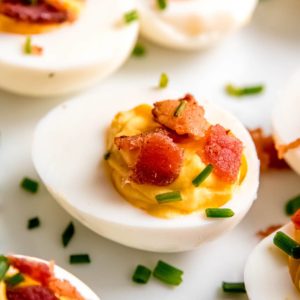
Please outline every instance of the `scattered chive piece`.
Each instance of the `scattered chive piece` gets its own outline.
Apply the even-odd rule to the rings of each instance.
[[[87,254],[72,254],[74,255],[70,255],[70,259],[69,260],[70,264],[86,264],[91,262],[90,259],[89,255]]]
[[[14,275],[5,279],[5,281],[8,285],[13,286],[15,286],[19,284],[25,280],[24,276],[20,273],[18,273]]]
[[[211,173],[213,169],[213,166],[210,164],[208,165],[201,171],[199,175],[198,175],[193,179],[192,184],[196,187],[198,187]]]
[[[182,199],[180,192],[176,191],[172,192],[169,192],[156,195],[155,198],[159,204],[161,204],[171,202],[181,201]]]
[[[132,277],[132,279],[134,282],[142,284],[146,284],[149,280],[151,275],[151,270],[148,268],[142,265],[138,265]]]
[[[8,260],[5,256],[1,255],[0,258],[0,282],[2,281],[6,274],[9,268],[9,264]]]
[[[166,73],[162,73],[160,77],[159,86],[161,88],[166,88],[168,86],[169,80],[168,75]]]
[[[142,44],[138,43],[137,43],[134,48],[132,52],[132,55],[137,57],[141,57],[145,55],[146,54],[146,50],[144,46]]]
[[[30,230],[36,228],[40,226],[40,221],[38,217],[34,217],[36,218],[32,218],[28,220],[27,228]]]
[[[157,5],[160,10],[165,10],[167,7],[167,0],[157,0],[156,3],[157,1]]]
[[[234,212],[230,209],[226,208],[208,208],[205,210],[207,218],[228,218],[234,216]]]
[[[27,36],[24,44],[23,50],[25,54],[32,54],[32,45],[31,36]]]
[[[296,259],[299,259],[300,257],[300,244],[291,238],[283,232],[282,231],[278,231],[274,237],[273,239],[273,243],[279,248],[290,256]]]
[[[75,232],[75,228],[72,222],[70,222],[68,226],[66,228],[62,235],[62,242],[64,247],[66,247],[69,243],[71,240]]]
[[[288,200],[288,202],[286,204],[285,208],[287,215],[293,215],[300,207],[300,195],[298,195]]]
[[[262,85],[258,85],[242,87],[238,87],[231,84],[227,84],[229,85],[226,85],[225,89],[228,95],[236,97],[239,97],[249,95],[258,94],[263,92],[264,90],[264,86]]]
[[[172,266],[162,261],[158,261],[158,262],[153,272],[153,276],[165,283],[167,284],[174,285],[179,285],[182,281],[182,279],[183,271]]]
[[[111,154],[110,150],[109,152],[108,150],[104,155],[104,160],[108,160],[110,158]]]
[[[223,282],[222,284],[222,288],[225,293],[246,293],[245,285],[244,282],[231,283],[227,282]]]
[[[125,23],[127,23],[128,24],[133,22],[134,21],[138,20],[139,17],[138,14],[137,10],[133,10],[131,11],[130,11],[124,14],[124,19]]]
[[[37,192],[39,187],[39,183],[38,182],[27,177],[26,177],[21,181],[20,185],[23,189],[32,193],[36,193]]]
[[[180,100],[180,103],[177,107],[174,113],[174,117],[178,117],[184,110],[186,106],[187,102],[188,101],[182,100]]]

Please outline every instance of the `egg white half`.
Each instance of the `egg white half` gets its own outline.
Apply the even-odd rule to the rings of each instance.
[[[124,14],[136,8],[133,0],[87,0],[78,20],[74,24],[67,25],[50,32],[32,36],[32,44],[43,47],[43,54],[39,56],[23,54],[23,45],[27,36],[4,33],[0,33],[0,88],[20,94],[40,96],[57,95],[77,91],[96,83],[119,68],[129,55],[136,41],[139,26],[137,20],[127,25],[123,21]]]
[[[273,134],[275,139],[278,144],[287,144],[295,140],[300,137],[300,70],[290,79],[275,108],[272,116]],[[284,158],[292,169],[300,175],[300,147],[293,149],[289,150],[284,156]]]
[[[55,277],[62,280],[64,279],[70,282],[72,286],[76,287],[77,291],[81,294],[84,299],[89,300],[100,300],[100,298],[85,284],[75,276],[62,268],[56,265],[54,267],[54,271]],[[47,264],[50,262],[35,257],[20,255],[16,255],[14,254],[13,256],[25,259],[29,261],[36,262],[38,262]]]
[[[249,21],[257,4],[257,0],[167,0],[168,5],[166,9],[160,11],[157,7],[157,1],[151,0],[139,0],[138,5],[141,23],[141,32],[143,36],[160,45],[171,48],[191,50],[205,48],[215,43],[229,33],[234,31],[245,24]]]
[[[250,300],[264,300],[268,299],[277,300],[295,300],[300,298],[300,294],[295,287],[289,274],[288,261],[288,256],[273,244],[273,240],[275,233],[273,233],[258,244],[249,256],[246,266],[244,276],[247,294]],[[282,231],[291,236],[292,236],[294,229],[293,223],[289,223],[279,230]]]
[[[206,219],[204,214],[193,214],[168,220],[154,217],[128,203],[115,189],[109,176],[106,172],[103,156],[106,151],[106,131],[116,113],[130,109],[139,104],[144,103],[152,104],[156,101],[166,99],[179,99],[185,92],[179,92],[149,88],[139,89],[103,90],[99,93],[80,97],[60,105],[45,116],[38,124],[34,136],[32,156],[36,169],[49,191],[56,199],[69,213],[95,232],[112,240],[128,246],[140,249],[159,252],[176,252],[188,250],[196,247],[205,241],[213,239],[232,228],[243,218],[256,197],[259,177],[259,164],[253,142],[248,132],[240,122],[230,114],[222,109],[208,102],[202,103],[206,110],[206,117],[212,123],[219,123],[231,130],[245,145],[244,151],[248,165],[248,172],[243,182],[226,205],[235,212],[235,216],[227,219]]]

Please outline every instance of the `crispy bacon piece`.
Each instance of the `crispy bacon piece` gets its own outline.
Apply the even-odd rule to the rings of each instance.
[[[179,175],[181,169],[183,158],[183,149],[173,142],[172,138],[168,137],[168,132],[162,129],[158,129],[135,136],[127,137],[119,137],[115,139],[115,143],[119,149],[127,151],[138,150],[138,153],[136,161],[132,169],[131,179],[138,184],[147,184],[159,186],[165,186],[174,182]]]
[[[249,132],[255,144],[259,160],[260,160],[260,166],[263,171],[267,170],[271,168],[278,169],[288,168],[288,166],[284,160],[278,158],[278,154],[272,136],[266,136],[261,128],[256,128],[258,129],[249,130]]]
[[[295,149],[299,147],[300,147],[300,138],[296,139],[296,140],[292,142],[287,144],[279,145],[276,147],[278,152],[278,155],[279,159],[282,159],[285,153],[289,151],[290,150]]]
[[[200,156],[204,163],[213,165],[213,173],[221,179],[226,182],[231,183],[235,182],[237,178],[241,164],[241,160],[243,148],[242,142],[234,136],[229,134],[222,125],[212,125],[207,131],[202,143],[204,144],[198,152]]]
[[[278,224],[276,225],[272,225],[263,230],[261,230],[257,232],[257,236],[261,237],[259,238],[264,238],[268,236],[277,230],[282,227],[282,224]]]
[[[48,287],[40,286],[27,286],[25,287],[21,287],[7,290],[7,299],[10,300],[60,300],[53,294],[54,293],[47,288]]]
[[[33,279],[41,283],[42,285],[47,286],[49,281],[52,276],[52,274],[48,265],[44,263],[38,262],[29,261],[25,259],[11,256],[9,257],[8,257],[10,264],[17,269],[22,273],[29,276]]]
[[[298,209],[291,218],[291,219],[294,224],[296,229],[299,230],[300,230],[300,209]]]
[[[0,13],[6,16],[14,19],[18,21],[41,24],[50,24],[54,23],[55,24],[62,23],[68,20],[68,13],[63,10],[59,10],[53,6],[49,5],[44,0],[39,0],[37,4],[33,5],[30,4],[30,1],[27,2],[22,0],[2,0],[0,3]]]
[[[170,129],[175,131],[178,135],[187,135],[195,137],[203,137],[204,133],[208,126],[208,124],[204,116],[205,111],[203,107],[198,104],[193,96],[187,93],[184,98],[177,100],[167,100],[156,102],[152,111],[154,117],[157,122],[166,127]],[[180,113],[176,116],[175,114],[176,110],[182,101],[186,101],[185,106]]]
[[[78,293],[77,289],[70,284],[67,280],[61,280],[56,278],[52,278],[50,281],[48,286],[50,290],[54,292],[56,294],[61,296],[62,297],[66,297],[73,300],[84,300],[84,298]]]

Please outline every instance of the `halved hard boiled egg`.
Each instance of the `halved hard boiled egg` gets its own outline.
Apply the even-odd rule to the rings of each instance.
[[[160,45],[171,48],[192,50],[208,47],[245,24],[250,20],[258,0],[246,0],[242,1],[236,0],[170,0],[163,1],[145,0],[139,0],[138,5],[141,22],[141,33],[148,39]]]
[[[233,189],[227,189],[225,202],[212,201],[211,207],[230,208],[235,214],[229,218],[207,218],[204,209],[189,210],[193,199],[183,200],[179,207],[174,206],[176,213],[168,214],[152,213],[137,205],[132,205],[133,201],[143,201],[142,197],[135,198],[138,193],[133,194],[134,187],[123,194],[126,199],[121,196],[113,185],[107,162],[102,157],[107,151],[107,132],[116,113],[127,111],[141,104],[146,104],[137,109],[140,113],[135,116],[132,112],[128,114],[120,114],[121,123],[115,127],[110,127],[119,129],[125,124],[134,131],[145,123],[144,114],[144,107],[148,116],[147,107],[160,100],[171,99],[178,99],[183,96],[183,92],[145,88],[141,89],[132,89],[118,90],[104,89],[100,93],[83,96],[63,104],[54,109],[39,122],[34,135],[32,156],[37,171],[49,191],[68,212],[88,227],[104,237],[128,246],[140,249],[159,252],[177,252],[192,249],[206,241],[214,239],[237,225],[246,213],[256,197],[259,175],[259,164],[253,142],[247,130],[236,118],[229,113],[209,102],[199,101],[205,110],[205,116],[210,124],[220,124],[227,129],[227,133],[236,137],[242,142],[245,161],[245,173],[240,183],[235,185]],[[178,179],[177,184],[191,186],[190,177],[200,170],[203,166],[196,157],[189,160],[190,168],[185,168],[185,178]],[[205,188],[201,189],[202,193],[217,199],[218,192],[221,196],[224,184],[216,185],[214,176],[209,179],[206,193]],[[149,186],[143,192],[150,194],[160,189]],[[186,213],[182,213],[182,209],[186,205],[190,206]],[[171,211],[170,206],[166,205],[162,212]],[[186,187],[186,193],[182,196],[194,194]],[[113,156],[118,153],[112,153],[109,163],[113,163]],[[193,201],[198,205],[201,197]],[[119,163],[118,159],[114,159],[115,163]],[[124,189],[127,181],[123,181]],[[118,191],[122,188],[120,184]]]
[[[300,71],[298,71],[289,81],[276,106],[273,113],[272,123],[273,127],[273,135],[279,151],[279,154],[282,150],[283,157],[292,169],[300,175],[300,123],[299,119],[300,113]]]
[[[1,300],[20,299],[45,299],[74,300],[99,300],[99,298],[92,290],[76,277],[65,270],[55,265],[54,262],[47,262],[41,259],[33,257],[20,255],[10,255],[6,256],[0,255],[1,269],[3,277],[0,283],[0,296]]]
[[[291,272],[292,265],[289,266],[289,259],[286,253],[282,251],[274,245],[273,240],[276,232],[266,238],[257,245],[249,257],[246,265],[244,277],[247,294],[251,300],[266,300],[264,299],[281,300],[285,299],[292,300],[300,299],[300,293],[296,288],[291,277],[290,270]],[[279,230],[283,232],[294,239],[295,228],[293,224],[289,223]]]
[[[36,4],[21,4],[17,1],[4,0],[0,4],[0,88],[20,94],[39,96],[47,96],[63,94],[80,90],[94,84],[118,69],[130,54],[137,38],[138,30],[138,21],[126,22],[124,15],[135,10],[134,0],[90,0],[86,1],[76,0],[38,0]],[[30,49],[38,46],[40,55],[35,55]],[[17,28],[13,22],[17,22]],[[29,44],[29,36],[30,34],[31,39]],[[24,8],[26,13],[24,17]]]

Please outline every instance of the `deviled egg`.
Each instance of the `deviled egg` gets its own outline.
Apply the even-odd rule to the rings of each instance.
[[[238,120],[227,112],[209,102],[196,102],[193,96],[167,90],[145,89],[136,90],[102,90],[101,94],[90,95],[67,102],[57,107],[42,119],[36,128],[33,144],[33,159],[36,169],[49,191],[66,210],[88,227],[102,236],[131,247],[152,251],[171,252],[188,250],[196,247],[205,241],[213,239],[232,228],[242,219],[255,199],[258,186],[259,166],[254,144],[248,132]],[[134,145],[120,136],[135,136],[151,132],[150,139],[157,141],[152,145],[157,153],[146,161],[150,177],[144,176],[142,168],[135,178],[138,182],[134,182],[130,161],[135,157],[119,149],[121,144]],[[177,133],[173,132],[163,120],[163,114],[174,109],[181,103],[185,103],[187,112],[195,111],[196,119],[187,117],[183,111],[182,126],[176,126]],[[214,133],[222,135],[221,139],[216,142],[214,150],[223,154],[225,169],[216,161],[209,161],[216,157],[205,154],[197,154],[193,144],[209,143],[214,144]],[[155,196],[175,191],[181,195],[180,201],[173,202],[166,199],[158,202]],[[230,212],[228,218],[208,218],[206,208]],[[211,164],[213,168],[211,174],[207,173],[205,182],[192,183],[199,174]],[[188,122],[190,131],[180,136],[181,129],[185,130]],[[157,111],[152,115],[153,102],[156,102]],[[167,155],[157,152],[160,149],[167,150]],[[159,100],[170,100],[171,109],[165,102]],[[160,163],[162,173],[156,173]],[[110,103],[109,107],[103,107],[103,103]],[[178,137],[181,142],[174,142]],[[198,115],[202,121],[199,125]],[[136,136],[135,141],[141,140]]]
[[[141,22],[141,32],[143,36],[160,45],[172,48],[193,50],[208,47],[245,24],[250,20],[258,0],[246,0],[242,1],[236,0],[167,0],[163,1],[145,0],[139,0],[138,5]]]
[[[63,269],[55,265],[54,262],[49,262],[36,258],[25,256],[15,255],[1,256],[0,257],[1,270],[0,285],[0,300],[7,300],[23,299],[30,300],[38,299],[49,300],[99,300],[99,297],[95,293],[76,277]]]
[[[272,123],[273,127],[273,134],[279,155],[282,156],[292,169],[300,175],[300,123],[299,119],[300,111],[300,70],[291,78],[286,88],[282,94],[280,99],[277,104],[273,113]]]
[[[18,1],[2,0],[0,6],[0,88],[20,94],[40,96],[48,96],[62,94],[77,91],[96,83],[119,68],[130,54],[136,41],[139,26],[137,19],[125,17],[129,14],[133,15],[136,9],[134,0],[36,0],[32,5],[30,1],[16,0]],[[39,55],[35,55],[35,48],[40,48]]]

